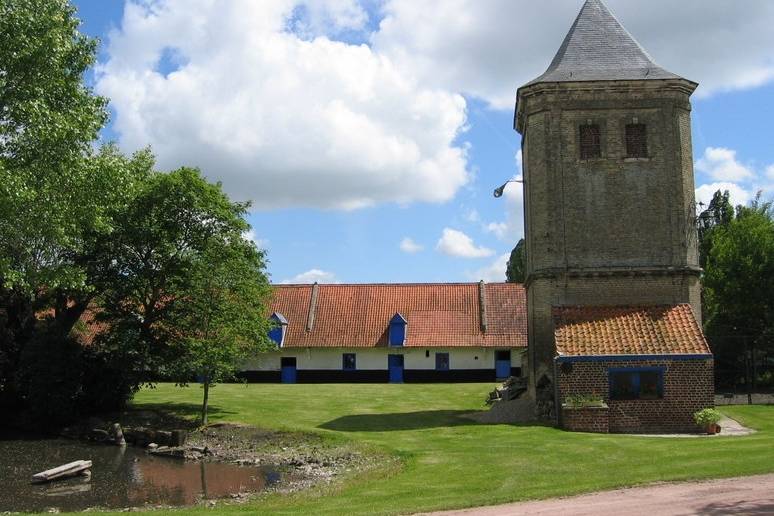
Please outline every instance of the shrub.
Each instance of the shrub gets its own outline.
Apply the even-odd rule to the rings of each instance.
[[[712,408],[706,408],[696,412],[692,415],[696,424],[702,427],[706,427],[713,424],[717,424],[720,419],[722,418],[722,414],[716,410]]]

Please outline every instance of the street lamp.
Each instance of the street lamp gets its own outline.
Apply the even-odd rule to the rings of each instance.
[[[507,181],[501,186],[495,189],[493,193],[493,194],[495,198],[499,198],[503,195],[505,187],[506,187],[508,183],[513,183],[511,182],[520,183],[524,184],[524,180],[520,179],[513,179]]]

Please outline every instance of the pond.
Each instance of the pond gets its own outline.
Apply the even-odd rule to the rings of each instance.
[[[238,493],[259,492],[284,480],[279,469],[268,466],[242,466],[220,463],[188,462],[178,459],[148,455],[141,449],[130,447],[126,448],[57,439],[45,440],[0,440],[0,511],[43,511],[54,508],[64,511],[77,511],[93,507],[112,508],[165,505],[180,506],[196,504],[200,500],[224,497]],[[30,484],[30,477],[35,473],[80,459],[93,461],[91,478],[79,477],[42,484]]]

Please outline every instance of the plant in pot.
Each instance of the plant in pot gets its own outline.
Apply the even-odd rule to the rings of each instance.
[[[720,432],[720,427],[718,423],[722,416],[720,412],[712,408],[706,408],[693,414],[693,417],[697,425],[705,429],[708,434],[715,434]]]

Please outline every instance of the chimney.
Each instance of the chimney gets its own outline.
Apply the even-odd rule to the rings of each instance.
[[[487,323],[486,291],[484,279],[479,282],[479,299],[480,315],[481,331],[486,333],[488,324]]]

